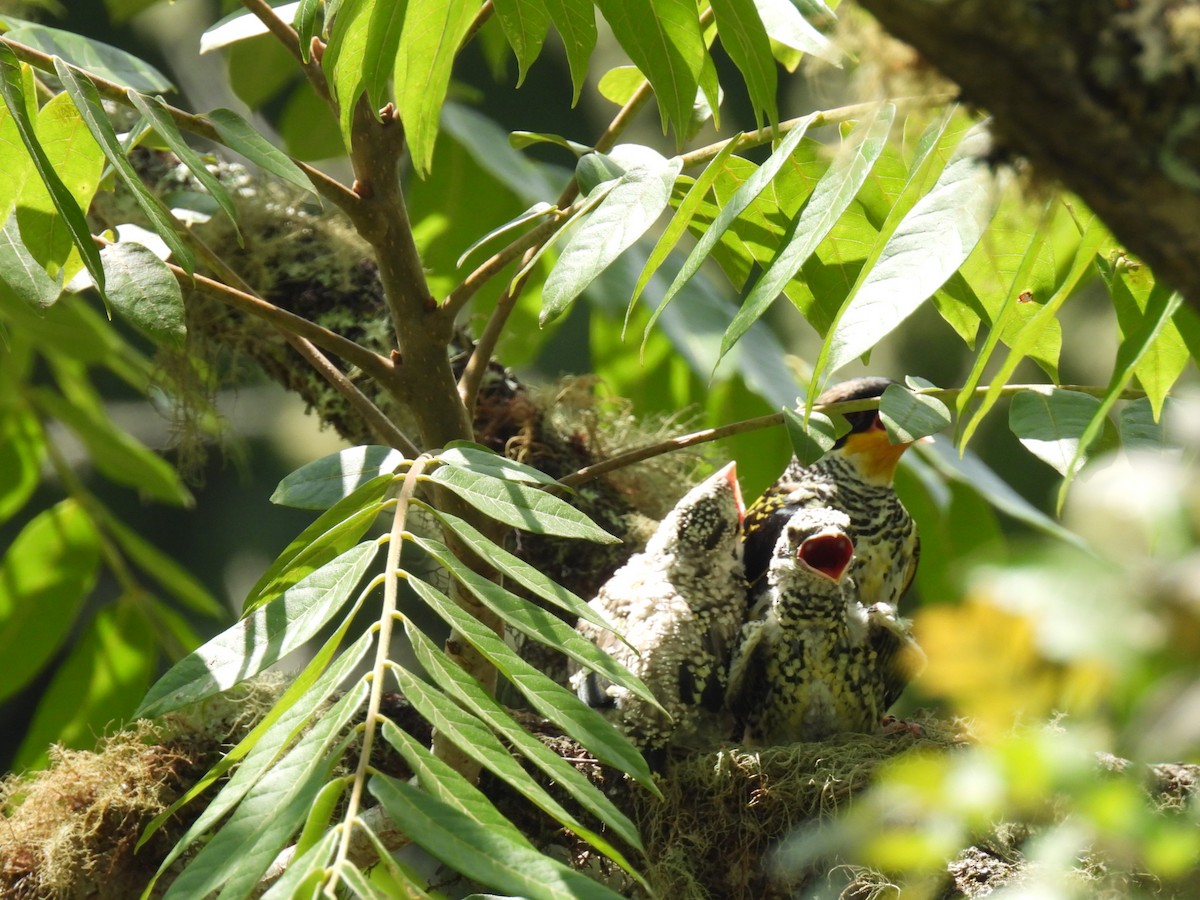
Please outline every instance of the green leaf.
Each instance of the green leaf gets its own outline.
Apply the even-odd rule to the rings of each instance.
[[[610,843],[582,823],[539,785],[512,755],[510,750],[476,717],[402,667],[396,666],[392,668],[401,693],[438,733],[448,739],[467,756],[492,773],[546,814],[628,869],[630,864]],[[389,723],[383,727],[388,734],[399,734],[399,729]]]
[[[525,225],[555,211],[555,207],[545,202],[538,202],[514,218],[492,230],[471,244],[459,257],[456,263],[456,268],[461,268],[472,253],[501,236],[510,234]],[[521,134],[527,133],[515,132],[514,136]],[[514,146],[522,146],[514,141]]]
[[[457,538],[483,562],[505,577],[511,579],[529,591],[571,614],[574,618],[581,618],[600,628],[612,631],[611,625],[581,598],[489,539],[464,520],[434,507],[421,504],[425,508],[455,534]]]
[[[79,70],[56,58],[55,70],[79,112],[119,178],[129,190],[138,206],[153,225],[156,232],[168,245],[178,263],[190,274],[195,269],[195,257],[176,232],[176,222],[168,209],[143,183],[126,156],[125,151],[103,108],[99,93],[90,79],[78,76]]]
[[[508,41],[516,56],[518,64],[518,87],[523,82],[530,67],[540,54],[550,23],[550,14],[541,0],[494,0],[495,14]]]
[[[675,277],[646,327],[645,334],[648,335],[655,322],[678,292],[696,273],[725,233],[735,221],[767,187],[799,144],[817,114],[811,114],[798,122],[770,156],[737,190],[729,202],[721,208],[716,218],[692,251]]]
[[[691,116],[707,49],[700,28],[697,7],[693,0],[617,0],[596,0],[598,6],[620,44],[632,61],[645,75],[653,87],[658,102],[664,134],[669,121],[682,140]]]
[[[6,40],[25,45],[51,56],[58,57],[70,64],[89,73],[124,86],[147,92],[167,92],[175,90],[174,85],[151,65],[118,48],[75,33],[28,23],[21,23],[20,27],[15,28],[4,35]],[[16,23],[20,21],[5,15],[5,23]]]
[[[592,0],[544,0],[546,7],[563,42],[567,55],[573,85],[572,108],[577,104],[588,74],[590,56],[597,40],[597,28],[595,22]]]
[[[1090,395],[1057,389],[1020,391],[1011,399],[1009,425],[1013,433],[1029,451],[1065,476],[1069,476],[1075,466],[1081,438],[1100,406],[1100,401]],[[1086,461],[1085,456],[1077,462]]]
[[[791,0],[754,0],[757,11],[770,39],[792,50],[810,54],[840,67],[842,54],[831,41],[804,18]],[[791,64],[788,71],[794,71],[795,65]]]
[[[438,130],[439,115],[445,98],[455,57],[460,44],[478,11],[478,3],[470,0],[408,0],[403,31],[395,61],[394,80],[397,107],[404,126],[414,168],[421,177],[428,173]]]
[[[798,412],[789,408],[783,408],[784,421],[794,454],[805,465],[810,465],[818,460],[833,447],[839,437],[849,431],[850,425],[844,417],[837,415],[830,417],[816,411],[810,412],[807,420]]]
[[[1141,398],[1128,403],[1120,410],[1118,418],[1118,427],[1121,444],[1126,449],[1161,450],[1166,444],[1166,430],[1161,416],[1155,416],[1156,411],[1148,398]]]
[[[944,403],[935,397],[911,392],[901,385],[895,384],[888,386],[880,400],[880,416],[892,444],[906,444],[941,431],[951,424],[950,412]]]
[[[148,692],[136,715],[144,717],[154,717],[223,691],[260,672],[303,644],[314,635],[342,608],[376,556],[379,544],[369,540],[342,554],[289,589],[274,602],[257,610],[176,663]]]
[[[895,106],[885,103],[868,124],[856,128],[855,141],[844,146],[813,189],[808,201],[768,267],[749,293],[722,339],[720,356],[724,356],[755,320],[763,315],[835,226],[861,188],[883,150],[894,119]]]
[[[1081,235],[1071,268],[1063,282],[1033,317],[1027,320],[1011,344],[1010,350],[1004,362],[995,374],[983,399],[962,431],[961,444],[966,445],[978,426],[997,401],[1020,362],[1035,350],[1058,311],[1068,298],[1085,273],[1091,269],[1097,254],[1113,238],[1098,217],[1092,216]],[[963,391],[973,390],[976,372],[982,373],[988,357],[997,340],[1002,334],[1002,322],[997,322],[975,364],[968,382],[971,387]],[[1010,289],[1009,305],[1016,304],[1036,255],[1027,252],[1023,261],[1029,263],[1020,267]],[[1040,238],[1033,238],[1030,248],[1040,245]],[[966,407],[960,402],[960,410]]]
[[[582,665],[599,673],[609,680],[657,707],[659,702],[639,679],[560,618],[513,594],[501,586],[476,573],[454,556],[446,545],[432,539],[411,535],[409,539],[444,567],[482,603],[497,614],[505,623],[533,640],[555,648]]]
[[[1157,281],[1147,266],[1119,257],[1112,262],[1102,264],[1101,270],[1116,313],[1121,333],[1128,337],[1138,331],[1147,316],[1160,308],[1170,290]],[[1190,354],[1174,322],[1168,322],[1163,327],[1157,339],[1145,349],[1134,369],[1134,374],[1149,397],[1156,416],[1159,414],[1168,392],[1188,364]]]
[[[179,348],[186,340],[186,327],[182,291],[175,276],[164,262],[151,250],[140,243],[125,241],[107,245],[101,251],[106,277],[107,297],[112,308],[157,344]]]
[[[5,408],[0,406],[0,524],[4,523],[23,507],[39,484],[39,472],[45,449],[44,437],[35,419],[27,410],[14,406]]]
[[[564,897],[587,898],[616,898],[620,896],[587,876],[543,855],[514,833],[515,829],[502,827],[503,820],[498,814],[478,811],[477,807],[467,812],[404,782],[376,774],[368,785],[395,823],[426,851],[452,869],[473,880],[531,900],[559,900]]]
[[[743,76],[757,125],[761,129],[764,116],[771,125],[779,124],[776,101],[777,75],[767,32],[756,8],[755,0],[711,0],[722,45]]]
[[[9,217],[0,231],[0,282],[19,299],[34,308],[46,308],[54,304],[62,293],[62,285],[48,275],[45,270],[24,246],[15,215]]]
[[[640,70],[635,66],[617,66],[604,73],[597,84],[597,89],[603,97],[618,106],[623,106],[631,100],[633,96],[647,80]]]
[[[516,482],[496,478],[454,466],[444,466],[420,480],[432,481],[448,489],[489,517],[506,524],[534,533],[586,539],[602,543],[619,543],[618,539],[597,526],[585,515],[551,494]]]
[[[643,757],[609,722],[575,696],[522,659],[491,630],[462,609],[443,593],[420,579],[410,576],[408,581],[420,598],[467,642],[473,646],[513,684],[539,713],[562,727],[565,733],[589,749],[603,762],[625,772],[652,791],[658,793]]]
[[[132,90],[125,92],[130,101],[142,114],[154,130],[187,168],[192,175],[209,193],[226,215],[234,230],[239,246],[243,246],[243,240],[237,221],[238,215],[228,191],[210,171],[203,161],[183,137],[171,117],[167,112],[161,98],[148,96]]]
[[[94,242],[86,219],[78,204],[58,174],[39,141],[26,105],[21,65],[10,47],[0,41],[0,92],[17,127],[22,141],[51,197],[55,209],[66,224],[98,291],[104,295],[104,276],[98,248]]]
[[[113,537],[122,550],[136,566],[152,577],[171,596],[195,613],[213,618],[225,618],[229,612],[215,599],[204,586],[171,557],[159,550],[111,514],[107,514],[103,520],[103,529]]]
[[[326,668],[350,624],[351,617],[347,617],[340,628],[296,677],[264,718],[202,778],[149,825],[139,841],[139,850],[153,832],[184,806],[236,766],[232,774],[166,856],[147,889],[197,840],[238,804],[303,731],[308,731],[310,722],[324,709],[329,697],[342,686],[360,664],[373,644],[374,633],[365,630],[351,647]]]
[[[255,37],[263,36],[270,33],[265,23],[254,13],[241,10],[224,17],[203,32],[200,38],[200,55]],[[272,7],[275,14],[284,22],[292,23],[301,2],[291,2]]]
[[[561,315],[601,272],[653,225],[668,204],[675,179],[683,163],[678,157],[667,160],[648,148],[638,148],[636,162],[619,177],[599,206],[584,220],[562,251],[543,287],[543,303],[539,321],[543,326]]]
[[[467,441],[452,441],[434,457],[444,463],[501,479],[530,484],[552,485],[557,484],[556,479],[532,467],[503,456],[482,445]]]
[[[328,455],[305,465],[286,476],[277,486],[270,499],[275,504],[307,509],[327,509],[380,476],[394,472],[405,459],[401,452],[390,447],[379,445],[360,445]]]
[[[722,170],[723,165],[739,144],[740,134],[728,140],[715,157],[690,187],[647,259],[632,293],[626,315],[626,324],[638,299],[654,274],[674,249],[690,224],[713,183]]]
[[[312,38],[318,35],[320,29],[319,14],[322,10],[322,0],[300,0],[294,19],[294,26],[297,32],[303,61],[307,63],[310,58]],[[332,15],[333,11],[332,7],[327,7],[325,11],[327,15]]]
[[[358,542],[374,522],[381,509],[381,502],[394,478],[385,474],[371,479],[324,512],[283,550],[247,594],[242,613],[247,614],[272,600],[285,590]]]
[[[71,631],[75,618],[95,583],[99,560],[99,539],[91,520],[73,501],[65,500],[39,514],[24,526],[12,541],[0,562],[0,656],[6,663],[0,670],[0,700],[7,698],[29,683],[59,649]]]
[[[334,745],[353,715],[360,709],[367,696],[367,684],[360,680],[304,735],[289,753],[273,765],[220,829],[200,850],[166,892],[163,900],[184,900],[206,896],[223,886],[222,896],[247,896],[302,822],[346,745],[358,737],[353,733]]]
[[[38,388],[33,395],[38,407],[71,429],[85,445],[92,462],[102,474],[113,482],[137,489],[141,493],[162,502],[180,506],[191,506],[192,498],[175,469],[164,459],[118,428],[106,415],[104,409],[77,392],[66,398],[47,388]]]
[[[224,144],[264,170],[304,190],[317,193],[311,182],[301,169],[285,154],[268,141],[238,114],[228,109],[221,108],[210,111],[204,116],[210,123]]]
[[[155,663],[156,649],[152,625],[135,603],[123,600],[98,612],[54,673],[39,701],[31,723],[25,732],[13,765],[14,769],[40,768],[48,760],[47,749],[52,743],[71,748],[91,749],[99,736],[117,722],[127,719],[149,684]]]
[[[918,201],[899,224],[843,309],[831,334],[826,339],[827,356],[817,368],[832,373],[867,352],[909,316],[945,282],[969,256],[991,220],[998,199],[992,174],[983,159],[991,143],[990,133],[984,125],[977,125],[965,136],[933,188]]]
[[[332,858],[342,835],[339,831],[331,829],[323,834],[318,841],[305,852],[294,857],[282,874],[262,896],[262,900],[292,900],[303,897],[315,898],[325,876],[325,867]],[[387,852],[383,852],[380,859],[389,858]],[[370,898],[370,893],[361,895]]]
[[[1151,291],[1146,303],[1145,316],[1137,328],[1126,336],[1118,349],[1110,382],[1097,410],[1080,439],[1073,460],[1058,494],[1058,510],[1062,508],[1072,479],[1082,465],[1086,453],[1101,432],[1109,423],[1108,414],[1133,376],[1138,364],[1171,323],[1175,312],[1182,306],[1183,298],[1179,293],[1164,289]]]
[[[522,754],[556,784],[573,797],[580,805],[608,827],[625,843],[639,851],[643,847],[636,826],[602,792],[577,770],[518,724],[479,682],[465,672],[410,622],[406,622],[406,630],[418,661],[443,690],[482,720],[496,733]]]

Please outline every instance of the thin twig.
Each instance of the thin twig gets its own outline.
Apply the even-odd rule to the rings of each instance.
[[[492,355],[502,333],[504,326],[516,303],[517,296],[506,289],[498,299],[496,305],[472,351],[458,382],[459,395],[468,410],[474,410],[483,378],[489,366]]]
[[[335,179],[308,164],[296,159],[290,160],[308,177],[320,195],[349,214],[359,202],[357,195]],[[163,102],[163,109],[179,127],[191,133],[224,146],[223,140],[211,123],[203,116],[190,113]],[[0,41],[9,47],[19,59],[38,69],[54,74],[55,69],[52,57],[33,48],[0,36]],[[101,96],[126,106],[133,107],[123,86],[86,71],[80,70],[81,75],[89,78]]]
[[[383,384],[389,384],[395,370],[390,360],[337,333],[253,295],[236,289],[216,280],[197,274],[191,275],[176,265],[167,262],[169,268],[183,286],[192,285],[226,304],[270,323],[285,331],[305,337],[314,344],[346,360]]]
[[[602,475],[667,453],[743,433],[781,425],[785,415],[781,412],[753,418],[695,432],[641,447],[583,468],[560,480],[563,485],[574,487],[592,480]],[[1023,391],[1042,391],[1050,388],[1088,394],[1094,396],[1104,396],[1108,389],[1101,386],[1032,384],[1006,385],[1001,391],[1000,396],[1010,396]],[[813,406],[814,411],[842,414],[879,408],[879,397]],[[935,397],[944,401],[952,400],[962,393],[961,388],[925,388],[911,391],[915,394]],[[1147,396],[1144,390],[1129,388],[1121,392],[1121,399],[1139,399]],[[989,388],[976,388],[973,392],[982,396]]]
[[[256,16],[294,58],[304,72],[306,77],[321,98],[327,102],[332,102],[326,79],[319,63],[314,56],[310,55],[307,61],[304,61],[299,35],[291,25],[278,16],[276,11],[263,0],[241,0],[243,6]]]
[[[458,48],[460,52],[475,36],[494,12],[494,5],[492,0],[488,0],[482,6],[464,35]]]

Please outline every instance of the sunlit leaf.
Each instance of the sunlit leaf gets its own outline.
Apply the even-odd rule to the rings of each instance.
[[[776,103],[777,75],[766,30],[757,10],[755,0],[714,0],[711,4],[722,45],[742,74],[758,127],[762,127],[764,117],[772,126],[778,123]]]
[[[831,417],[816,411],[810,413],[806,422],[804,416],[798,412],[789,408],[784,408],[784,421],[794,454],[805,465],[810,465],[818,460],[833,447],[839,437],[849,431],[850,427],[846,419],[840,415]]]
[[[107,297],[111,307],[158,344],[181,348],[186,338],[186,329],[182,290],[175,276],[161,259],[142,244],[134,242],[119,242],[104,247],[100,253],[106,275]]]
[[[865,353],[906,319],[947,280],[970,254],[990,221],[998,198],[991,171],[983,160],[992,142],[986,125],[978,125],[964,137],[938,181],[913,207],[896,228],[881,253],[841,314],[828,339],[827,371],[834,372]]]
[[[58,57],[87,72],[123,86],[146,92],[169,92],[174,90],[174,85],[150,64],[120,49],[80,34],[20,21],[6,15],[2,17],[7,24],[20,25],[4,35],[4,39],[28,46],[51,56]]]
[[[641,849],[642,843],[636,827],[603,793],[576,769],[517,723],[505,709],[483,687],[410,623],[406,623],[406,630],[418,660],[444,690],[471,711],[571,796],[629,846]]]
[[[191,274],[195,267],[195,256],[176,231],[176,222],[161,200],[145,186],[130,162],[103,107],[99,92],[89,79],[80,75],[79,71],[60,60],[55,60],[56,72],[108,161],[143,213],[153,225],[156,232],[169,246],[178,264]]]
[[[444,463],[505,480],[515,481],[527,484],[552,485],[557,483],[554,478],[532,467],[501,455],[484,446],[467,441],[454,441],[447,444],[445,449],[437,453],[435,458]]]
[[[518,86],[523,82],[530,67],[539,55],[550,24],[550,14],[541,0],[494,0],[495,14],[510,45],[515,53],[518,64]]]
[[[880,399],[880,417],[886,429],[890,442],[895,444],[910,443],[943,430],[951,424],[950,412],[943,402],[932,396],[913,393],[900,385],[889,385]]]
[[[842,54],[832,42],[806,20],[791,0],[755,0],[755,5],[765,29],[771,39],[793,50],[811,54],[839,66]]]
[[[15,537],[0,560],[0,653],[6,662],[0,669],[0,700],[10,697],[32,679],[59,649],[71,630],[76,616],[94,586],[99,560],[99,538],[90,519],[73,501],[66,500],[40,513],[27,523]]]
[[[620,896],[587,876],[547,857],[499,826],[499,814],[469,814],[402,781],[377,774],[369,783],[370,790],[378,798],[393,820],[425,850],[451,868],[474,880],[532,900],[557,900],[562,897],[595,898],[616,898]]]
[[[564,732],[592,751],[600,760],[625,772],[650,789],[656,791],[644,758],[619,732],[596,711],[521,658],[490,629],[471,616],[444,594],[418,578],[409,577],[409,583],[430,608],[485,657],[514,685],[537,711],[563,728]]]
[[[436,482],[453,492],[484,514],[503,523],[535,533],[587,539],[603,543],[616,543],[620,540],[592,523],[588,517],[558,498],[544,491],[512,481],[500,479],[458,467],[444,466],[420,479]]]
[[[668,203],[674,183],[682,164],[678,157],[667,160],[647,149],[643,165],[627,169],[618,179],[599,206],[583,221],[562,251],[543,287],[543,304],[540,322],[544,325],[561,315],[589,284],[656,221]]]
[[[306,175],[289,157],[273,145],[238,114],[228,109],[221,108],[210,111],[204,116],[212,125],[225,145],[261,168],[302,189],[314,193],[315,189]]]
[[[368,541],[344,553],[286,591],[274,602],[256,611],[190,654],[172,667],[149,691],[137,712],[137,716],[154,717],[225,690],[265,669],[315,635],[344,605],[379,551],[377,542]]]
[[[0,409],[0,523],[5,522],[24,506],[40,482],[40,467],[45,449],[44,437],[33,416],[26,410],[16,406],[6,409]]]
[[[54,304],[62,292],[62,285],[52,278],[31,254],[24,244],[14,215],[9,217],[0,231],[0,281],[13,295],[34,308],[45,308]]]
[[[406,457],[399,451],[382,445],[360,445],[328,455],[305,465],[286,476],[279,484],[271,496],[271,502],[281,505],[307,509],[326,509],[352,494],[364,485],[381,475],[394,472]]]
[[[104,294],[104,277],[99,251],[92,238],[90,228],[79,205],[55,170],[37,136],[26,102],[25,87],[20,63],[9,46],[0,41],[0,92],[42,181],[48,190],[54,206],[70,231],[72,238],[98,291]]]
[[[886,103],[841,151],[813,189],[807,203],[766,270],[754,285],[722,339],[721,354],[725,354],[781,293],[839,220],[862,186],[883,149],[895,115],[895,106]]]
[[[1092,396],[1072,391],[1050,389],[1045,391],[1021,391],[1012,398],[1009,419],[1010,428],[1025,447],[1064,476],[1071,474],[1081,438],[1100,405],[1100,401]]]
[[[367,684],[360,681],[342,697],[282,759],[278,760],[237,807],[226,822],[189,862],[164,895],[164,900],[183,900],[206,896],[222,886],[227,896],[246,896],[302,823],[313,801],[327,780],[344,746],[356,739],[355,733],[341,739],[341,747],[333,746],[348,722],[366,700]]]
[[[722,207],[715,220],[689,255],[660,302],[646,329],[647,335],[657,318],[685,284],[694,276],[725,232],[742,213],[767,187],[783,166],[789,156],[799,144],[817,114],[811,114],[795,124],[769,158],[742,184],[729,202]]]
[[[15,769],[39,767],[47,760],[47,748],[52,744],[90,750],[99,734],[130,715],[150,682],[155,664],[155,642],[151,623],[139,607],[132,602],[121,601],[99,611],[55,670],[54,675],[39,700],[31,723],[25,731],[14,762]]]
[[[438,130],[439,116],[449,83],[452,66],[460,44],[478,11],[479,4],[470,0],[408,0],[393,75],[397,105],[416,171],[423,176],[429,171]]]
[[[545,5],[563,42],[567,55],[573,87],[572,107],[578,102],[582,88],[586,81],[590,56],[598,38],[592,0],[544,0]]]
[[[654,89],[659,106],[664,134],[669,121],[678,135],[683,135],[691,115],[707,50],[701,32],[696,4],[690,0],[598,0],[597,5],[621,46],[633,62],[646,76]]]

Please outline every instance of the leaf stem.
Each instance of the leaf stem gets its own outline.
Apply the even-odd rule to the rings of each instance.
[[[391,639],[397,607],[402,537],[410,504],[420,476],[431,457],[422,455],[415,459],[403,479],[397,498],[388,543],[383,604],[377,623],[378,627],[376,653],[372,670],[367,712],[364,722],[363,740],[343,821],[350,824],[342,829],[337,853],[332,864],[332,875],[328,890],[336,887],[343,866],[352,864],[349,859],[353,826],[357,821],[374,741],[381,719],[380,713],[391,646]]]

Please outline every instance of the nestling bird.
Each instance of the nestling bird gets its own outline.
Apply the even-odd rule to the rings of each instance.
[[[775,544],[755,617],[744,626],[730,664],[726,702],[742,730],[741,741],[758,746],[821,740],[838,733],[878,731],[883,716],[924,661],[924,655],[892,608],[885,604],[863,605],[851,574],[855,547],[849,535],[850,518],[836,509],[802,508],[791,515]]]
[[[699,746],[728,737],[731,722],[723,704],[727,660],[744,618],[746,585],[743,574],[741,525],[744,509],[733,462],[689,491],[662,521],[643,552],[635,555],[605,583],[590,603],[629,643],[582,620],[577,630],[594,641],[645,683],[670,717],[629,692],[588,670],[575,671],[570,681],[580,697],[591,706],[611,710],[611,718],[631,740],[645,750],[660,750],[671,744]]]
[[[919,554],[919,542],[915,524],[892,488],[895,469],[908,444],[891,444],[876,409],[844,414],[852,427],[823,458],[806,467],[794,457],[776,482],[748,509],[744,525],[746,574],[757,599],[777,539],[794,511],[806,507],[829,507],[844,511],[851,521],[847,534],[857,549],[851,573],[865,604],[883,603],[894,609],[915,575]],[[892,380],[880,377],[863,377],[836,384],[818,397],[818,405],[881,396]]]

